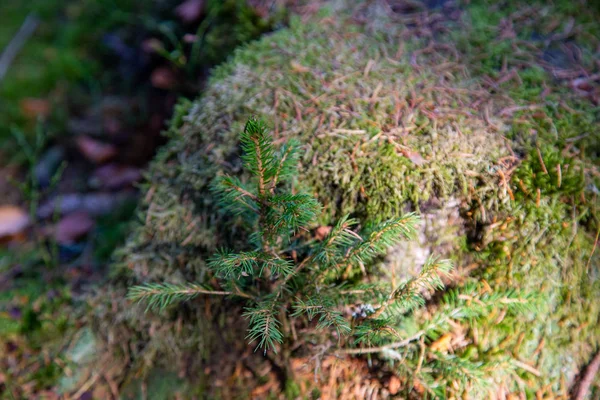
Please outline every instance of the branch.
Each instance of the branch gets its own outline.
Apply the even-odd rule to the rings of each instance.
[[[260,145],[258,138],[252,137],[251,139],[255,146],[256,150],[256,157],[258,177],[259,178],[258,187],[259,192],[260,196],[264,196],[265,192],[265,169],[264,169],[262,157]]]
[[[271,299],[263,301],[252,308],[247,308],[243,316],[249,319],[249,331],[247,337],[251,342],[258,341],[257,349],[264,348],[265,355],[269,347],[276,353],[276,343],[283,343],[283,334],[281,331],[281,322],[275,316],[275,310],[277,303],[277,296]]]
[[[600,351],[596,353],[596,354],[586,368],[581,379],[578,384],[576,389],[573,393],[571,397],[572,400],[581,400],[585,399],[592,384],[595,376],[600,368]]]
[[[217,295],[221,296],[234,295],[246,298],[253,299],[253,297],[242,292],[220,291],[216,291],[208,289],[198,284],[172,284],[166,283],[162,284],[154,283],[149,283],[132,287],[128,292],[127,297],[133,301],[140,302],[144,301],[148,303],[147,309],[157,308],[162,309],[175,302],[185,301],[190,300],[202,294],[207,295]]]
[[[335,268],[337,270],[344,268],[344,273],[342,278],[347,279],[353,266],[357,262],[367,262],[377,255],[385,253],[387,248],[398,243],[401,239],[410,240],[416,235],[416,225],[420,219],[415,213],[410,213],[402,217],[382,223],[361,243],[352,248],[343,259]]]
[[[39,22],[37,18],[31,14],[26,17],[26,18],[19,30],[7,46],[0,57],[0,82],[3,79],[9,67],[20,50],[24,45],[27,40],[34,32]]]
[[[242,157],[246,169],[258,178],[258,193],[261,198],[266,195],[266,188],[267,184],[275,172],[274,168],[275,156],[272,145],[272,140],[267,133],[267,127],[263,121],[253,117],[248,120],[241,136],[241,142],[244,153]]]
[[[244,188],[242,183],[238,178],[229,176],[218,176],[213,182],[210,189],[213,192],[224,208],[236,213],[239,214],[244,212],[246,207],[256,213],[259,213],[258,204],[262,204],[262,201],[255,194]]]
[[[290,139],[287,143],[283,145],[280,151],[280,157],[279,162],[275,170],[270,187],[271,194],[274,194],[275,189],[277,184],[279,180],[284,178],[284,177],[293,173],[298,160],[297,151],[298,153],[299,144],[294,139]]]
[[[349,355],[358,354],[368,354],[384,352],[384,351],[404,347],[408,345],[412,342],[418,339],[426,333],[423,329],[414,335],[408,338],[398,342],[394,342],[384,346],[364,348],[354,349],[343,349],[338,352],[341,354],[351,354]]]

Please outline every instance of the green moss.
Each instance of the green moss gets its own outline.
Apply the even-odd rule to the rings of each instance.
[[[585,177],[583,166],[574,159],[564,157],[556,147],[550,145],[546,145],[531,151],[515,172],[515,179],[519,184],[518,194],[530,198],[535,198],[537,191],[544,196],[556,193],[560,193],[566,196],[575,196],[583,193],[585,182]]]
[[[458,52],[431,51],[424,40],[406,39],[403,52],[399,52],[399,39],[409,29],[373,5],[357,4],[353,10],[358,14],[377,18],[349,24],[346,13],[330,4],[327,19],[317,15],[310,24],[293,18],[290,28],[238,49],[230,61],[216,69],[203,97],[186,107],[187,116],[176,118],[176,129],[170,130],[171,142],[161,151],[148,174],[147,199],[142,205],[139,224],[121,253],[128,282],[202,280],[207,274],[203,261],[219,246],[237,248],[245,242],[238,219],[227,219],[214,210],[214,201],[207,187],[218,173],[242,174],[237,137],[249,115],[258,114],[268,120],[277,139],[299,138],[305,149],[297,185],[314,194],[325,207],[319,225],[325,225],[348,212],[366,224],[415,209],[445,224],[430,224],[440,235],[423,230],[424,242],[390,253],[385,262],[397,268],[393,257],[414,260],[434,249],[453,256],[459,268],[477,264],[466,281],[485,279],[493,290],[519,290],[526,299],[536,299],[536,310],[504,315],[495,308],[485,317],[464,326],[466,345],[455,349],[458,360],[438,359],[440,365],[449,362],[482,363],[489,376],[516,392],[524,381],[529,395],[548,385],[553,394],[561,394],[560,377],[569,382],[598,343],[600,309],[592,294],[598,291],[598,254],[591,256],[598,225],[598,199],[592,187],[598,187],[598,108],[560,83],[539,62],[537,50],[541,43],[522,43],[547,16],[546,12],[515,28],[517,39],[499,38],[499,23],[519,7],[502,3],[490,14],[487,2],[468,7],[461,20],[473,22],[465,27],[448,22],[449,34],[440,40]],[[176,334],[172,320],[182,318],[190,332],[201,325],[177,309],[165,317],[132,315],[121,310],[124,326],[149,341],[156,354],[168,353],[161,345]],[[398,328],[408,337],[430,321],[438,304],[433,304],[427,312],[405,320]],[[411,380],[421,350],[408,349],[404,365],[393,365],[397,374]],[[176,356],[198,342],[209,343],[210,331],[204,325],[203,334],[177,344]],[[152,320],[164,322],[164,337],[150,338],[144,330]],[[506,357],[507,353],[531,363],[541,376],[525,371]],[[489,82],[514,69],[518,76],[495,85]],[[445,332],[439,331],[426,338],[427,347]],[[556,14],[541,3],[533,6]],[[540,98],[546,86],[551,89],[546,98]],[[404,275],[412,272],[398,262]],[[103,318],[111,319],[112,311],[104,311]],[[434,372],[429,377],[444,377],[443,372]],[[196,314],[203,304],[190,307]]]

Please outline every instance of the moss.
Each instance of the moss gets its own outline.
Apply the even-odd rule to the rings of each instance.
[[[488,4],[471,6],[458,22],[448,22],[449,33],[432,47],[422,39],[408,39],[401,49],[399,42],[414,32],[376,5],[359,3],[352,8],[353,18],[336,3],[308,23],[293,18],[290,28],[238,49],[230,61],[216,69],[202,98],[184,107],[188,114],[176,117],[170,143],[159,154],[148,174],[147,195],[140,208],[140,222],[121,254],[123,275],[112,284],[119,288],[132,281],[163,280],[172,281],[205,279],[204,259],[219,245],[235,248],[245,242],[237,219],[227,219],[215,211],[208,187],[213,177],[221,173],[241,174],[237,137],[249,115],[258,114],[269,120],[278,141],[299,138],[305,148],[298,185],[315,194],[325,207],[319,224],[326,225],[343,214],[351,214],[366,224],[416,209],[436,221],[423,226],[421,242],[392,252],[385,262],[409,276],[408,266],[397,259],[415,259],[435,251],[454,256],[460,272],[473,277],[456,280],[458,285],[473,279],[484,279],[493,290],[519,288],[527,298],[538,298],[536,312],[503,316],[498,310],[464,328],[464,344],[454,349],[463,363],[484,363],[495,385],[531,394],[548,387],[555,395],[564,394],[561,377],[568,383],[598,343],[600,310],[592,295],[598,291],[598,252],[591,256],[598,223],[598,149],[598,108],[549,74],[533,45],[522,42],[549,12],[541,3],[533,6],[547,11],[515,28],[517,39],[501,38],[498,25],[518,8],[499,4],[498,14],[482,12]],[[213,327],[198,322],[203,304],[200,300],[184,309],[169,310],[167,316],[143,315],[123,309],[116,312],[130,340],[149,341],[152,352],[141,351],[134,357],[156,361],[156,356],[168,354],[171,361],[198,345],[210,346]],[[398,330],[409,335],[431,319],[433,310],[403,322]],[[408,380],[419,357],[418,352],[395,372]],[[530,363],[539,376],[507,362],[507,353]],[[162,325],[164,337],[147,335],[150,322]],[[498,84],[489,82],[514,69],[517,75]],[[191,336],[183,341],[174,321],[178,321]],[[114,318],[114,311],[103,307],[103,318]],[[429,347],[443,332],[425,339]],[[232,322],[221,316],[224,326]],[[546,87],[552,90],[542,99]]]

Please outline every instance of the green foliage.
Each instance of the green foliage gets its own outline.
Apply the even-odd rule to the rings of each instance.
[[[210,293],[210,290],[206,289],[203,285],[190,283],[184,284],[156,283],[149,283],[144,285],[136,286],[130,289],[128,293],[128,297],[136,301],[144,301],[148,304],[148,309],[153,308],[163,309],[174,302],[191,300],[202,293]]]
[[[379,352],[386,358],[400,361],[396,367],[397,373],[408,380],[416,380],[429,392],[437,398],[447,398],[453,393],[465,391],[477,398],[483,397],[488,390],[493,379],[519,376],[519,361],[508,354],[500,355],[494,337],[504,330],[512,332],[513,316],[528,317],[537,307],[536,295],[514,290],[501,290],[491,291],[489,286],[471,281],[459,289],[454,288],[447,291],[434,311],[427,318],[407,317],[396,326],[393,335],[412,339],[389,344],[389,339],[385,340],[378,338]],[[490,337],[480,339],[478,344],[455,349],[451,353],[444,347],[436,348],[432,343],[446,335],[450,335],[456,327],[467,323],[472,330]],[[503,315],[507,322],[493,322],[498,314]],[[418,369],[419,359],[427,358],[427,364]]]
[[[517,169],[515,178],[522,186],[518,193],[535,197],[535,193],[539,188],[541,195],[548,195],[559,193],[566,195],[578,195],[583,191],[585,184],[585,180],[583,167],[575,159],[564,157],[554,146],[544,146],[542,149],[538,148],[532,150],[523,164]],[[523,193],[525,189],[528,193]]]
[[[254,306],[247,308],[243,316],[249,320],[249,329],[247,337],[251,343],[258,340],[257,348],[264,348],[265,354],[268,348],[276,352],[276,344],[283,344],[283,334],[281,330],[281,323],[277,317],[278,300],[276,296],[270,295],[268,298],[258,303]]]
[[[355,336],[355,343],[371,344],[370,337],[384,331],[393,331],[390,325],[398,322],[404,314],[424,305],[424,295],[443,287],[441,277],[452,269],[449,261],[429,259],[418,276],[394,287],[387,284],[380,287],[361,283],[357,275],[375,271],[375,261],[400,241],[414,238],[419,218],[413,213],[372,226],[362,234],[355,231],[358,221],[347,216],[341,218],[322,241],[306,238],[320,211],[320,204],[309,195],[295,190],[292,185],[299,152],[298,143],[291,141],[277,149],[264,122],[252,117],[246,125],[240,139],[245,170],[251,174],[247,180],[230,176],[217,177],[210,188],[222,208],[232,214],[243,216],[250,227],[251,250],[221,250],[208,260],[207,266],[218,283],[196,284],[148,283],[130,288],[129,299],[146,303],[149,308],[163,309],[172,304],[192,299],[199,295],[223,295],[243,299],[245,307],[244,317],[248,320],[248,340],[265,351],[289,348],[291,325],[316,323],[315,329],[333,332],[342,346],[349,336]],[[343,309],[358,304],[362,311],[351,316],[345,315]],[[369,301],[377,301],[378,305],[370,305]]]

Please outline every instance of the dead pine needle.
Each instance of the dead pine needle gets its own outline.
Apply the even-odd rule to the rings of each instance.
[[[545,164],[539,147],[536,146],[537,155],[543,171],[546,175],[548,175],[548,171]]]
[[[596,249],[598,242],[600,234],[600,226],[599,224],[594,242],[592,250],[590,254],[590,256],[586,265],[586,270],[589,271],[590,264]]]

